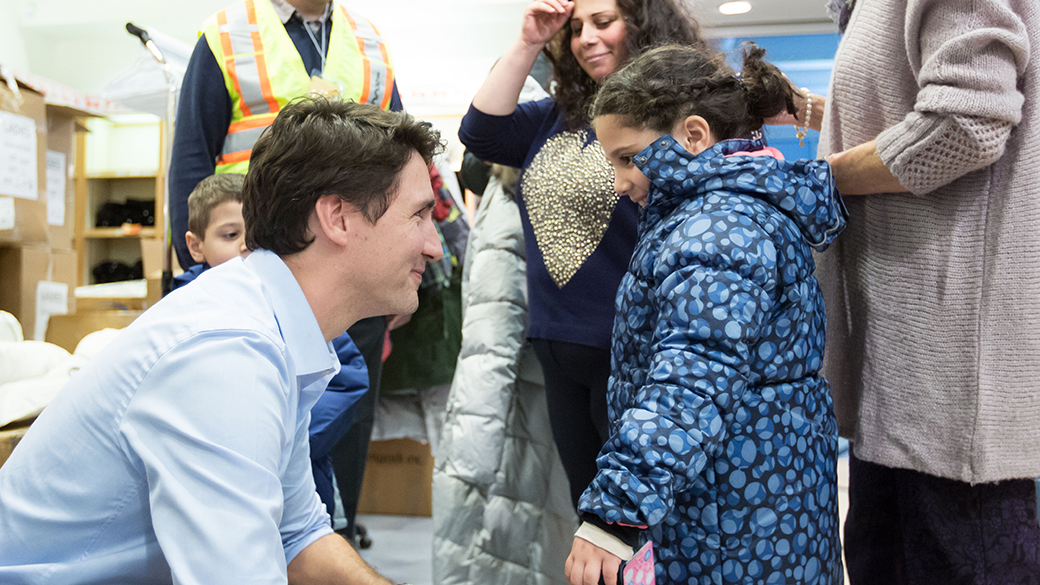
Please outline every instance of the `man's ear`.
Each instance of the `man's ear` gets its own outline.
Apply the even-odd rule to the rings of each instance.
[[[202,248],[203,239],[190,231],[187,231],[185,235],[187,247],[190,255],[194,261],[201,263],[205,262],[205,257]]]
[[[362,214],[351,205],[345,202],[338,195],[325,195],[320,198],[315,205],[315,215],[317,226],[329,240],[342,246],[347,244],[350,236],[356,229],[354,225],[358,218],[364,219]]]
[[[695,115],[691,115],[680,121],[673,132],[673,135],[681,145],[692,154],[696,155],[713,146],[716,141],[707,122],[703,117]]]

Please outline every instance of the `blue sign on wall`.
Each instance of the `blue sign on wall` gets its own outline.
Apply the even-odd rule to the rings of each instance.
[[[716,48],[727,53],[727,62],[736,71],[740,71],[742,60],[742,47],[745,41],[752,41],[766,49],[766,59],[781,69],[797,87],[806,87],[813,93],[826,96],[835,55],[841,38],[838,34],[803,35],[725,38],[716,40]],[[783,127],[767,126],[764,132],[767,142],[781,151],[787,159],[816,158],[819,136],[817,132],[811,130],[804,140],[805,146],[800,146],[794,127]]]

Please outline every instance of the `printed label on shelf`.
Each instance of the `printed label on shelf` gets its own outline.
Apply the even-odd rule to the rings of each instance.
[[[47,281],[39,281],[36,290],[36,315],[33,340],[43,341],[50,315],[68,314],[68,299],[69,289],[67,284]]]
[[[15,228],[15,208],[13,199],[9,197],[0,197],[0,230],[10,230]]]
[[[0,194],[34,200],[38,198],[37,159],[37,139],[36,124],[33,119],[0,111]]]
[[[65,211],[66,177],[67,173],[66,162],[66,154],[59,152],[47,151],[46,187],[47,197],[47,217],[49,225],[63,226],[65,222]]]

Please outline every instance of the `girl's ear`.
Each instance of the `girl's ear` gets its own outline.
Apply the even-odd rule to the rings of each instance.
[[[702,116],[692,115],[678,122],[673,132],[673,136],[681,146],[692,154],[696,155],[713,146],[717,142],[712,134],[709,126],[707,122]]]

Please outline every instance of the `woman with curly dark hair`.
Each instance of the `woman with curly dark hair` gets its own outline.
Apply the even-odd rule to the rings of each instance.
[[[528,334],[544,371],[553,436],[569,481],[574,505],[596,474],[595,457],[608,436],[606,391],[610,370],[610,340],[616,293],[635,246],[638,217],[637,205],[613,192],[613,171],[588,123],[587,108],[599,84],[633,57],[654,46],[666,43],[701,45],[697,24],[674,0],[534,0],[524,12],[521,35],[490,72],[462,122],[459,136],[468,149],[482,160],[524,169],[517,190],[526,247],[529,314]],[[553,98],[516,105],[527,73],[542,50],[550,56],[554,69]]]

